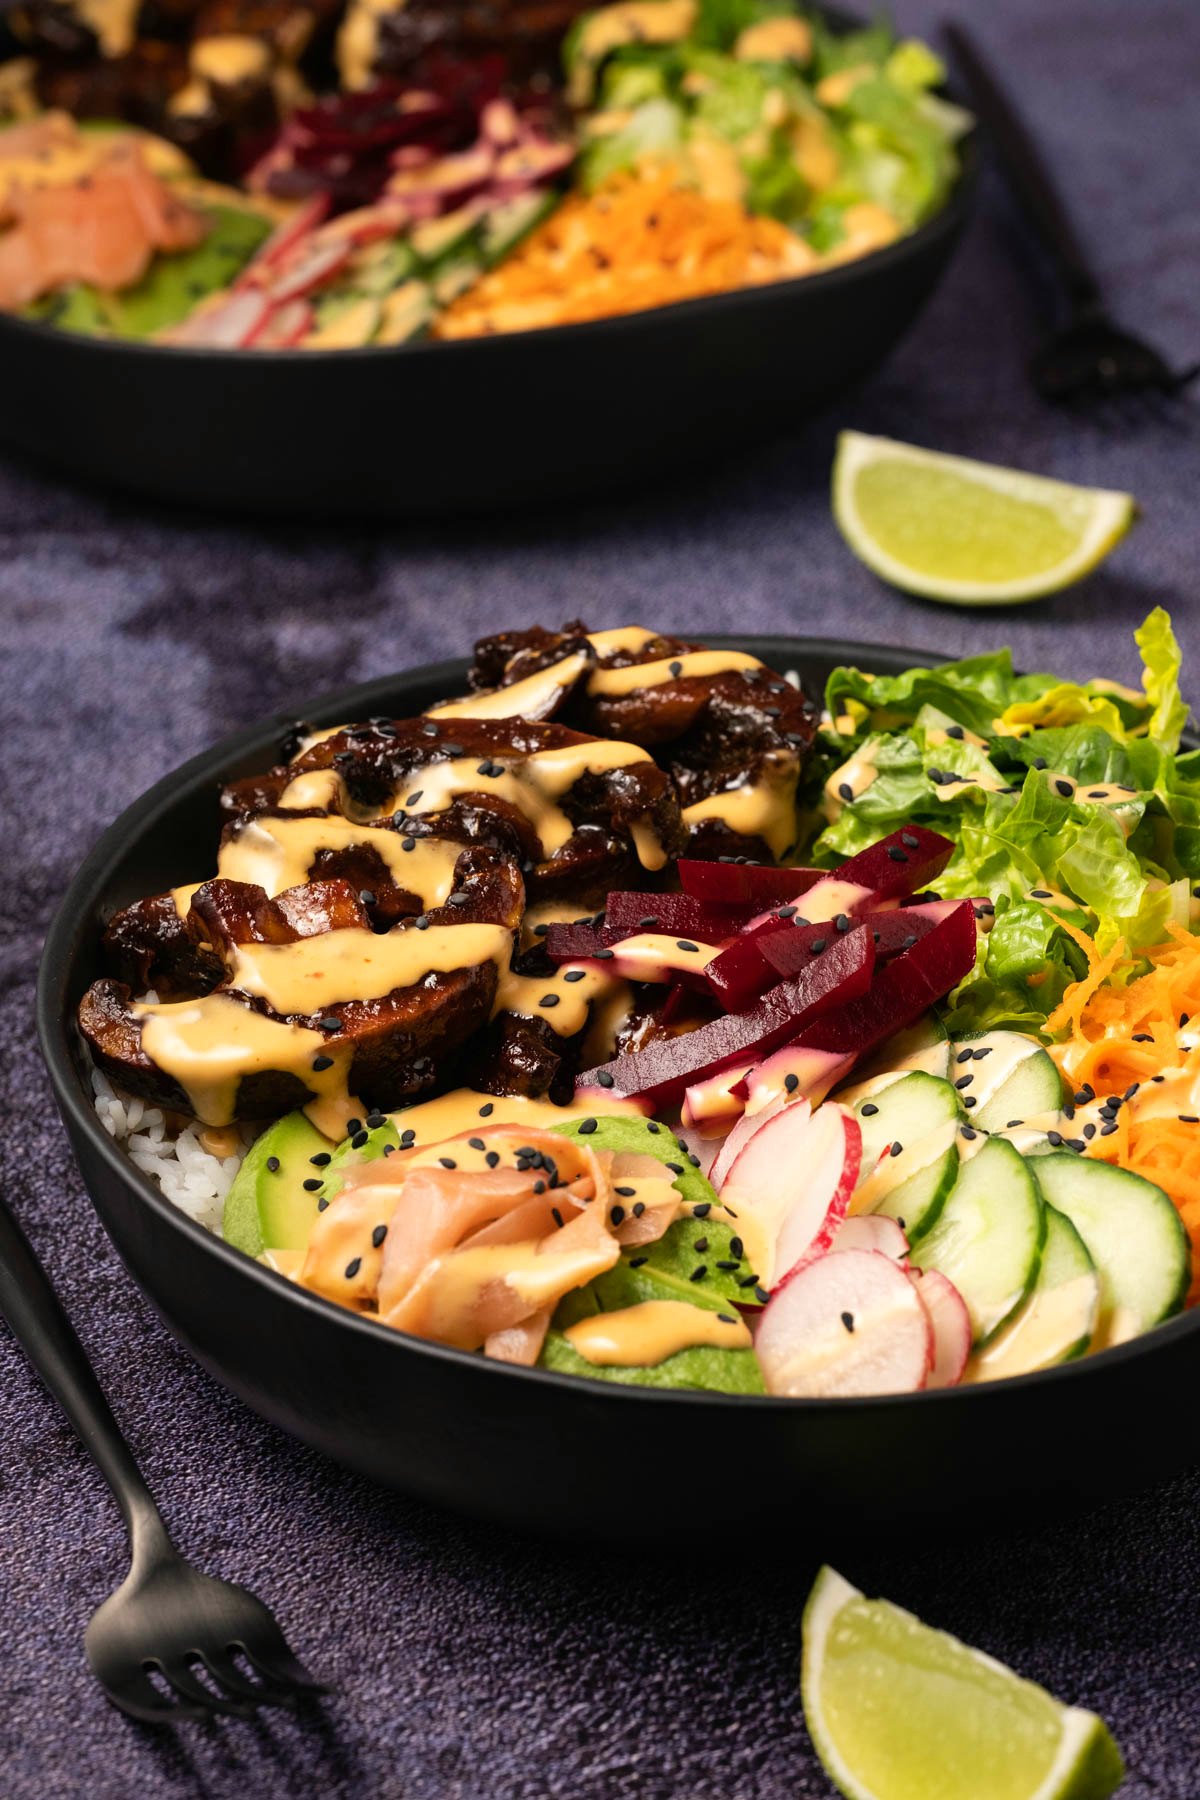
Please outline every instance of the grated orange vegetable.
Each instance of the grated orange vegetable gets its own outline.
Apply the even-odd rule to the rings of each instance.
[[[1138,1173],[1163,1188],[1178,1208],[1193,1244],[1193,1276],[1189,1304],[1200,1297],[1200,1035],[1192,1047],[1180,1036],[1195,1018],[1200,1034],[1200,939],[1170,922],[1168,940],[1130,960],[1120,942],[1103,958],[1085,933],[1064,926],[1089,957],[1088,975],[1070,987],[1046,1027],[1052,1033],[1069,1031],[1069,1037],[1050,1051],[1072,1086],[1089,1085],[1098,1097],[1123,1095],[1136,1083],[1139,1091],[1117,1112],[1116,1131],[1090,1139],[1085,1153]],[[1145,960],[1150,966],[1124,983],[1110,981],[1114,973],[1137,969]]]
[[[706,195],[686,185],[676,170],[663,168],[617,175],[592,195],[573,195],[513,254],[449,307],[435,327],[437,336],[459,338],[578,322],[661,306],[676,301],[809,273],[820,261],[808,245],[777,221],[750,215],[738,201]]]

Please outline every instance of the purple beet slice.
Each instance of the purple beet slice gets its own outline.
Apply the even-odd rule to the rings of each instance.
[[[657,1041],[579,1076],[577,1086],[590,1089],[599,1086],[623,1096],[645,1095],[659,1103],[679,1099],[685,1088],[740,1061],[757,1060],[832,1009],[860,1002],[870,986],[874,963],[874,944],[870,933],[860,929],[831,936],[823,952],[813,952],[804,972],[772,988],[747,1010],[724,1016],[679,1037]]]
[[[709,905],[747,905],[756,909],[775,904],[785,904],[804,892],[828,872],[803,868],[777,868],[731,862],[727,863],[684,858],[678,862],[679,877],[685,894]]]
[[[701,902],[687,895],[619,891],[608,895],[605,917],[606,926],[622,928],[626,935],[642,930],[687,937],[709,943],[718,943],[734,937],[754,915],[757,908],[750,902],[735,906],[720,906]]]
[[[878,969],[867,995],[855,997],[804,1028],[794,1040],[800,1046],[859,1057],[895,1033],[905,1029],[954,988],[974,967],[976,952],[976,923],[972,902],[965,900],[953,903],[948,914],[923,937]],[[853,943],[856,933],[843,941]],[[911,910],[900,915],[911,919]]]
[[[704,970],[708,988],[728,1012],[740,1011],[749,1006],[757,996],[804,969],[814,953],[820,955],[832,939],[845,935],[834,923],[824,922],[795,926],[772,915],[766,922],[736,939]],[[846,931],[859,929],[857,922],[846,919]],[[775,959],[769,955],[767,946],[775,946]]]

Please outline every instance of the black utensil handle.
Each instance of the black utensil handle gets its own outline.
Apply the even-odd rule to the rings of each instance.
[[[98,1379],[45,1271],[5,1201],[0,1196],[0,1311],[52,1395],[56,1398],[118,1501],[135,1550],[148,1539],[166,1541],[165,1527],[135,1461],[118,1428]]]
[[[994,139],[1017,194],[1077,305],[1095,304],[1100,298],[1099,284],[1042,155],[1016,109],[994,75],[972,34],[962,24],[946,23],[944,33],[955,60],[964,75],[975,111]]]

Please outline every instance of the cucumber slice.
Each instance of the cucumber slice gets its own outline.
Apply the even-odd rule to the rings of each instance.
[[[1037,1277],[1045,1234],[1045,1210],[1033,1175],[1016,1150],[1002,1139],[992,1137],[962,1166],[958,1179],[928,1234],[913,1247],[911,1260],[917,1267],[937,1269],[955,1284],[967,1305],[975,1344],[985,1343],[1019,1309]]]
[[[878,1212],[897,1220],[912,1243],[930,1229],[957,1179],[959,1160],[956,1142],[960,1118],[955,1090],[948,1082],[923,1072],[912,1072],[871,1090],[854,1108],[862,1133],[862,1178],[850,1205],[853,1213]]]
[[[502,260],[560,204],[561,196],[556,192],[539,191],[521,196],[494,208],[485,215],[480,227],[479,244],[486,265],[490,267]]]
[[[988,1381],[1034,1372],[1082,1356],[1090,1348],[1099,1316],[1101,1285],[1093,1260],[1072,1222],[1053,1206],[1046,1205],[1046,1237],[1039,1274],[1032,1293],[1016,1315],[970,1363],[964,1381]]]
[[[1170,1198],[1159,1188],[1138,1175],[1066,1151],[1038,1158],[1033,1169],[1046,1202],[1071,1219],[1088,1250],[1100,1278],[1101,1294],[1095,1348],[1103,1348],[1133,1338],[1181,1310],[1191,1276],[1191,1250],[1186,1230]]]
[[[996,1031],[955,1040],[950,1076],[959,1085],[965,1109],[970,1113],[972,1124],[989,1131],[997,1131],[1039,1115],[1058,1114],[1063,1102],[1063,1084],[1054,1061],[1035,1039],[1016,1032]]]

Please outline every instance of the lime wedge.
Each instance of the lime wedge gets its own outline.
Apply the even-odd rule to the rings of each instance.
[[[1072,584],[1094,569],[1127,531],[1137,511],[1132,495],[1110,490],[1085,488],[855,432],[841,433],[833,473],[833,510],[839,527],[853,552],[885,581],[911,594],[966,605],[1000,604],[1037,599]]]
[[[1104,1723],[1094,1713],[1062,1706],[1047,1693],[990,1658],[885,1601],[868,1600],[828,1566],[820,1571],[806,1607],[803,1626],[802,1696],[809,1732],[827,1773],[848,1800],[1106,1800],[1124,1779],[1123,1760]]]

